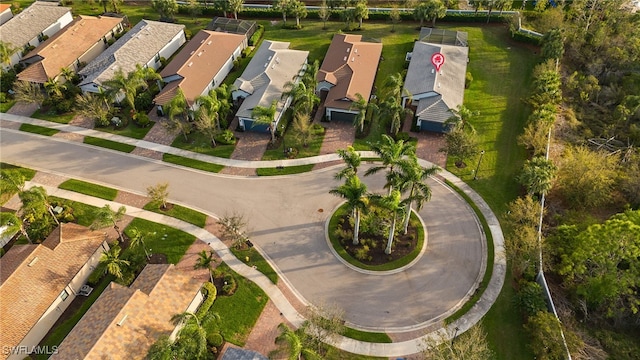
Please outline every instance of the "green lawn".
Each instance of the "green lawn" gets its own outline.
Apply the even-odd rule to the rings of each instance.
[[[310,164],[308,165],[290,166],[286,167],[274,168],[260,168],[256,169],[257,175],[260,176],[268,176],[287,175],[303,173],[308,172],[312,170],[315,164]]]
[[[113,127],[96,127],[95,130],[106,132],[127,137],[138,139],[143,139],[150,130],[153,123],[146,127],[140,127],[130,121],[126,127],[117,129],[113,129]]]
[[[177,264],[186,252],[189,247],[195,240],[194,236],[183,231],[161,224],[139,218],[135,218],[125,229],[127,236],[131,236],[130,229],[136,228],[143,233],[148,233],[153,234],[144,240],[148,250],[152,253],[160,253],[166,255],[169,263],[173,264]]]
[[[103,199],[113,201],[116,197],[119,192],[115,189],[91,183],[79,180],[73,179],[69,179],[59,185],[58,188],[68,190]]]
[[[385,333],[381,333],[367,332],[347,327],[343,335],[350,338],[366,342],[377,343],[393,343],[392,339]]]
[[[146,210],[176,218],[181,220],[203,228],[205,225],[206,219],[206,215],[197,211],[175,204],[171,204],[171,208],[166,211],[160,209],[157,203],[152,202],[145,204],[144,209]]]
[[[211,312],[216,313],[220,316],[220,327],[224,340],[239,346],[244,346],[247,338],[251,330],[255,324],[268,300],[268,298],[264,291],[254,283],[234,272],[225,263],[221,263],[218,268],[227,272],[231,272],[235,278],[237,283],[237,288],[235,293],[231,296],[226,296],[219,294],[210,310]]]
[[[16,103],[15,99],[4,103],[0,103],[0,113],[5,113]]]
[[[83,142],[87,144],[110,149],[122,152],[128,153],[132,152],[135,148],[135,146],[118,142],[113,141],[89,136],[85,136]]]
[[[102,293],[104,290],[114,278],[109,275],[102,278],[102,279],[83,303],[79,309],[69,318],[54,328],[48,336],[41,341],[39,345],[51,349],[58,346],[71,331]],[[44,354],[35,355],[35,359],[40,360],[44,360],[48,359],[50,355]]]
[[[19,174],[24,177],[26,181],[30,180],[35,176],[36,172],[35,170],[24,168],[6,163],[0,162],[0,170],[4,173],[8,173],[7,176],[11,177],[13,173]],[[18,191],[9,191],[3,189],[2,193],[0,193],[0,205],[5,203]]]
[[[165,153],[163,156],[163,161],[183,166],[205,171],[217,173],[221,171],[225,166],[205,162],[176,155]]]
[[[26,124],[28,123],[23,123],[18,130],[33,133],[46,136],[52,136],[60,132],[59,131],[59,130],[49,128],[36,125]]]
[[[229,158],[235,149],[235,145],[223,145],[219,144],[215,147],[212,147],[209,139],[204,134],[197,132],[193,132],[187,136],[189,140],[185,141],[184,136],[180,135],[175,138],[171,146],[182,149],[200,153],[223,158]]]
[[[31,115],[32,118],[35,118],[63,124],[67,124],[75,117],[76,113],[69,113],[60,115],[56,114],[54,110],[49,110],[48,112],[44,112],[40,109]]]
[[[298,158],[310,157],[319,155],[323,140],[324,140],[325,130],[323,127],[317,127],[311,130],[313,134],[311,139],[306,146],[296,139],[296,131],[294,130],[292,125],[290,125],[285,134],[284,141],[281,141],[278,147],[274,149],[270,149],[266,150],[261,160],[275,160],[286,159],[289,157],[284,155],[284,147],[293,148],[295,153],[297,153],[295,157]],[[284,116],[291,116],[289,110]]]
[[[272,283],[277,284],[278,279],[278,275],[275,271],[264,258],[256,249],[252,247],[247,249],[239,250],[234,247],[230,247],[230,251],[241,261],[250,266],[255,266],[257,270],[266,276],[270,279]]]
[[[77,224],[84,226],[90,226],[94,222],[95,218],[96,207],[82,203],[53,196],[48,196],[51,203],[55,203],[71,207],[73,210],[73,215]]]

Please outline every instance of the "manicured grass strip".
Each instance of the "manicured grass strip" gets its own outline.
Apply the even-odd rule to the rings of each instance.
[[[122,128],[114,129],[111,127],[96,127],[95,130],[106,132],[114,134],[128,137],[136,139],[143,139],[149,131],[153,122],[150,126],[144,127],[140,127],[131,121],[126,127]]]
[[[163,156],[163,161],[175,164],[192,168],[205,171],[216,173],[220,172],[224,167],[223,165],[209,163],[198,160],[188,158],[176,155],[165,153]]]
[[[76,113],[70,113],[59,115],[52,111],[47,112],[43,113],[41,109],[32,114],[31,117],[34,118],[63,124],[67,124],[75,117]]]
[[[182,149],[218,157],[225,158],[230,158],[235,148],[235,145],[225,145],[219,144],[215,147],[212,147],[209,138],[203,134],[198,132],[193,132],[188,135],[188,139],[186,142],[183,136],[177,136],[172,143],[171,146]]]
[[[19,129],[21,131],[33,133],[46,136],[52,136],[58,133],[60,131],[58,130],[31,124],[23,123],[21,125]]]
[[[408,264],[416,258],[424,245],[425,235],[422,225],[415,213],[411,213],[410,225],[416,227],[418,234],[418,240],[416,248],[409,254],[401,258],[385,264],[379,265],[367,265],[352,257],[344,248],[340,243],[337,237],[335,236],[334,231],[337,228],[339,219],[348,213],[347,208],[347,204],[342,204],[334,213],[330,220],[329,227],[329,235],[330,241],[335,251],[346,261],[352,265],[362,269],[376,271],[386,271],[399,268]]]
[[[89,136],[85,136],[83,141],[84,143],[92,145],[110,149],[123,152],[128,153],[132,152],[135,148],[135,146],[118,142]]]
[[[178,229],[173,228],[163,224],[153,222],[139,218],[135,218],[125,229],[126,236],[131,236],[131,229],[136,228],[144,234],[148,233],[152,236],[147,236],[144,241],[147,249],[152,253],[160,253],[166,255],[168,263],[177,264],[184,255],[188,249],[195,240],[194,236]],[[125,250],[130,252],[130,249]]]
[[[202,228],[204,228],[206,220],[206,215],[195,210],[178,205],[174,204],[171,204],[171,208],[168,210],[161,210],[157,203],[149,202],[144,207],[145,210],[151,211],[160,214],[167,215],[192,224]]]
[[[291,124],[286,132],[284,141],[281,141],[278,147],[274,149],[267,149],[263,155],[262,160],[273,160],[288,159],[284,152],[284,147],[293,148],[297,152],[296,157],[299,158],[310,157],[319,155],[322,144],[326,131],[324,127],[317,125],[312,125],[311,131],[313,135],[313,137],[308,143],[306,147],[296,139],[296,132]],[[283,115],[289,119],[292,117],[291,110],[289,110]]]
[[[359,330],[347,327],[345,330],[344,336],[350,338],[361,341],[375,343],[393,343],[392,339],[385,333],[369,332]]]
[[[15,100],[11,100],[11,101],[3,103],[0,103],[0,113],[6,113],[16,102]]]
[[[64,339],[71,331],[102,293],[104,290],[114,278],[109,275],[102,278],[102,279],[83,303],[79,309],[68,319],[53,329],[49,334],[39,345],[51,350],[55,347],[59,346]],[[47,360],[52,354],[39,354],[34,357],[39,360]]]
[[[77,224],[84,226],[90,226],[94,222],[95,218],[96,207],[82,203],[66,199],[53,196],[49,196],[49,200],[53,205],[70,206],[73,210],[73,215]]]
[[[258,251],[254,248],[250,248],[241,250],[231,247],[230,249],[233,254],[240,260],[249,266],[255,266],[256,270],[257,270],[269,278],[273,284],[277,284],[278,276],[274,269],[270,265]]]
[[[232,273],[237,283],[237,288],[235,292],[232,296],[226,296],[219,294],[210,310],[211,311],[220,315],[220,320],[219,324],[221,332],[225,340],[241,347],[245,345],[248,336],[258,319],[262,311],[268,300],[267,296],[261,288],[254,283],[236,273],[228,267],[225,263],[221,263],[217,268],[223,271]]]
[[[491,278],[494,264],[494,246],[492,234],[485,218],[481,211],[468,195],[448,180],[445,180],[446,184],[457,192],[471,207],[480,221],[487,240],[487,267],[483,278],[477,289],[470,299],[457,311],[446,319],[445,318],[445,323],[450,323],[458,319],[469,311],[478,301],[486,289]]]
[[[311,171],[315,164],[309,164],[307,165],[291,166],[287,167],[275,168],[260,168],[256,169],[257,176],[269,176],[286,175],[297,174]]]
[[[103,199],[112,201],[117,197],[118,190],[103,186],[74,179],[70,179],[57,186],[61,189],[68,190],[87,195]]]

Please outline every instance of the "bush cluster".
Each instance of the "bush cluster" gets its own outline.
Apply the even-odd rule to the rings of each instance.
[[[256,30],[254,34],[251,37],[248,42],[249,46],[255,46],[262,39],[265,30],[263,25],[258,25]]]

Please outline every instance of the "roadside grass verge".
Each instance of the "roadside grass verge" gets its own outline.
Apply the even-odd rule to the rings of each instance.
[[[216,268],[226,273],[231,273],[237,283],[237,288],[234,294],[230,296],[226,296],[219,293],[210,310],[212,312],[220,315],[219,327],[225,340],[231,343],[241,347],[245,345],[247,338],[261,314],[268,300],[268,297],[261,288],[254,283],[234,272],[228,265],[223,262]]]
[[[75,117],[76,113],[69,113],[58,115],[54,111],[42,112],[42,108],[33,113],[30,117],[34,118],[63,124],[67,124]]]
[[[163,224],[153,222],[139,218],[134,218],[124,231],[127,236],[132,237],[131,229],[135,228],[142,232],[152,234],[145,239],[145,244],[150,253],[163,254],[167,257],[167,261],[172,264],[177,264],[184,255],[188,249],[195,240],[194,236],[183,231]],[[125,252],[132,250],[128,247]]]
[[[165,153],[163,156],[163,161],[178,165],[192,168],[205,171],[216,173],[220,172],[224,167],[223,165],[209,163],[198,160],[188,158],[176,155]]]
[[[142,209],[150,211],[160,214],[169,216],[184,221],[202,228],[204,228],[206,221],[207,216],[204,214],[195,210],[175,204],[168,204],[169,210],[164,210],[160,209],[159,204],[154,202],[148,202]]]
[[[118,142],[89,136],[85,136],[83,142],[86,144],[105,148],[122,152],[128,153],[132,152],[135,148],[135,146]]]
[[[22,131],[47,136],[52,136],[60,132],[58,130],[31,124],[23,123],[22,125],[21,123],[19,130]]]
[[[408,264],[412,261],[419,255],[421,250],[424,245],[425,235],[423,226],[416,214],[412,212],[410,220],[410,226],[416,227],[418,234],[418,239],[416,248],[409,254],[401,258],[385,264],[379,265],[367,265],[352,257],[344,248],[340,243],[334,231],[337,227],[340,218],[348,213],[347,208],[347,204],[344,204],[335,211],[330,220],[328,228],[330,243],[339,256],[350,264],[362,269],[374,271],[386,271],[396,269],[404,266]]]
[[[111,127],[95,127],[94,130],[105,132],[113,134],[132,138],[137,139],[143,139],[150,130],[153,124],[153,123],[146,127],[140,127],[136,125],[133,121],[130,121],[126,127],[122,128],[115,129]]]
[[[215,147],[212,147],[209,139],[204,134],[197,132],[193,132],[188,135],[188,139],[186,142],[182,135],[177,136],[172,143],[171,146],[182,149],[203,154],[224,158],[230,158],[235,148],[235,145],[225,145],[219,144]]]
[[[393,343],[392,339],[385,333],[369,332],[359,330],[347,327],[343,335],[349,338],[361,341],[373,343]]]
[[[298,174],[308,172],[312,170],[315,164],[309,164],[307,165],[291,166],[287,166],[272,168],[260,168],[256,169],[257,176],[270,176],[285,175]]]
[[[68,190],[87,195],[107,200],[112,201],[117,197],[118,191],[115,189],[91,183],[79,180],[73,179],[69,179],[59,185],[58,188]]]
[[[0,171],[4,174],[11,178],[17,175],[24,177],[25,181],[30,181],[35,175],[37,171],[30,169],[17,166],[2,162],[0,162]],[[4,204],[17,192],[16,188],[14,192],[12,189],[4,189],[0,194],[0,205]]]
[[[256,249],[252,247],[247,249],[238,249],[232,246],[229,249],[238,259],[244,263],[249,266],[255,266],[256,270],[257,270],[269,278],[273,284],[277,284],[278,280],[278,276],[274,269],[270,265],[266,260]]]
[[[12,100],[11,101],[0,103],[0,113],[5,113],[18,101]]]
[[[85,314],[114,278],[113,276],[108,275],[103,277],[91,293],[85,300],[77,311],[69,318],[52,329],[48,335],[40,342],[40,346],[50,349],[59,346],[64,339]],[[51,354],[36,354],[34,359],[41,360],[45,360],[49,358]]]
[[[88,227],[94,222],[95,218],[95,213],[98,208],[90,205],[66,199],[54,196],[49,196],[49,200],[51,203],[55,202],[64,207],[68,206],[73,209],[73,215],[77,224]]]

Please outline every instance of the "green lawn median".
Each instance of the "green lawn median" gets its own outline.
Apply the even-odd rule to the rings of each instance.
[[[117,197],[118,191],[115,189],[79,180],[73,179],[69,179],[59,185],[58,188],[71,191],[107,200],[112,201]]]
[[[127,153],[131,153],[135,148],[135,146],[118,142],[113,141],[89,136],[85,136],[83,142],[86,144],[92,145],[109,149]]]

